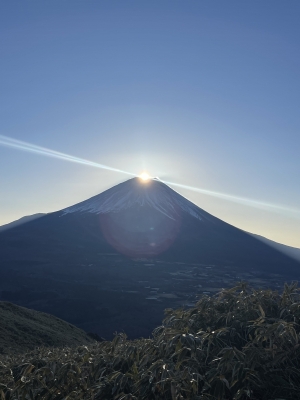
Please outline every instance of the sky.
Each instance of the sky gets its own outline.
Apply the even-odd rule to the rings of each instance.
[[[169,0],[86,0],[9,0],[0,4],[0,225],[34,213],[56,211],[93,196],[131,177],[120,170],[136,175],[144,171],[176,186],[170,186],[208,212],[237,227],[294,247],[300,247],[300,43],[300,0],[279,1]],[[40,147],[72,156],[63,158],[49,157]],[[39,146],[35,152],[30,151],[16,140]],[[98,164],[111,167],[116,170],[102,169]],[[73,159],[89,160],[85,164]]]

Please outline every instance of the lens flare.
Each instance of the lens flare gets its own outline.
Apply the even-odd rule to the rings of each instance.
[[[177,236],[180,231],[182,218],[182,213],[178,206],[175,202],[171,202],[170,207],[174,212],[174,218],[171,218],[161,212],[157,212],[155,208],[149,207],[145,205],[138,208],[132,207],[117,213],[112,212],[99,214],[99,219],[102,232],[108,243],[119,252],[132,258],[141,257],[150,257],[155,256],[164,252],[173,244]],[[147,185],[142,187],[143,190],[148,191]]]

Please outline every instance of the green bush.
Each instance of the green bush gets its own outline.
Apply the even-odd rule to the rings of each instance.
[[[299,345],[300,299],[297,284],[285,285],[282,293],[270,290],[254,290],[243,282],[233,288],[224,290],[214,297],[203,296],[193,309],[166,310],[166,316],[163,325],[154,330],[152,339],[128,340],[124,334],[117,334],[112,342],[103,342],[74,349],[69,348],[59,349],[39,348],[25,355],[13,356],[0,356],[0,399],[42,399],[46,400],[89,399],[156,399],[247,400],[300,399],[300,350]]]

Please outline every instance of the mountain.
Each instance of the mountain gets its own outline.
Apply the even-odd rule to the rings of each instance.
[[[154,256],[166,251],[172,244],[180,232],[183,218],[191,218],[197,222],[206,220],[214,223],[214,218],[163,183],[157,180],[150,180],[145,182],[137,178],[133,178],[79,204],[77,204],[62,211],[61,217],[66,218],[93,218],[100,222],[101,232],[109,244],[118,251],[132,257]]]
[[[34,215],[25,216],[23,217],[10,223],[0,226],[0,232],[23,224],[35,219],[40,218],[40,217],[46,215],[43,213],[32,214]]]
[[[70,324],[51,315],[24,308],[7,302],[0,302],[0,318],[1,322],[0,333],[0,354],[22,353],[32,349],[38,346],[77,346],[83,344],[90,344],[94,341],[83,331]]]
[[[61,211],[61,218],[67,216],[79,220],[96,218],[101,227],[101,234],[112,247],[118,251],[131,257],[149,257],[161,254],[164,258],[176,261],[185,261],[189,260],[210,262],[225,261],[238,266],[251,265],[255,264],[265,269],[281,270],[283,263],[296,268],[300,267],[284,256],[257,240],[253,240],[253,236],[222,221],[206,212],[182,196],[165,184],[156,179],[144,182],[138,178],[133,178],[87,200]],[[90,233],[99,235],[98,231],[89,220]],[[85,226],[81,220],[80,227]]]
[[[160,321],[165,308],[192,304],[201,293],[216,291],[241,279],[251,280],[254,285],[276,285],[285,279],[298,279],[300,263],[247,233],[230,225],[211,215],[194,204],[160,181],[156,180],[143,181],[138,178],[133,178],[83,202],[0,232],[0,298],[24,306],[53,314],[88,331],[94,331],[105,337],[110,337],[115,330],[123,330],[132,337],[147,336]]]

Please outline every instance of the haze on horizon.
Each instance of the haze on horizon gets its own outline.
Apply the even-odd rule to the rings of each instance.
[[[0,204],[0,225],[30,214],[55,211],[86,199],[128,178],[122,171],[129,171],[137,175],[144,171],[165,181],[179,184],[174,189],[208,212],[240,228],[291,246],[300,247],[300,223],[293,210],[299,210],[300,198],[299,176],[300,172],[299,61],[300,28],[298,22],[300,3],[292,0],[288,4],[278,1],[255,2],[163,1],[91,2],[67,1],[40,2],[9,1],[0,5],[0,21],[2,66],[1,83],[1,124],[0,135],[45,148],[96,164],[112,167],[115,171],[49,157],[0,146],[1,189]],[[278,209],[258,208],[242,202],[227,201],[226,195],[280,207]],[[220,197],[189,190],[188,186],[225,195]]]

